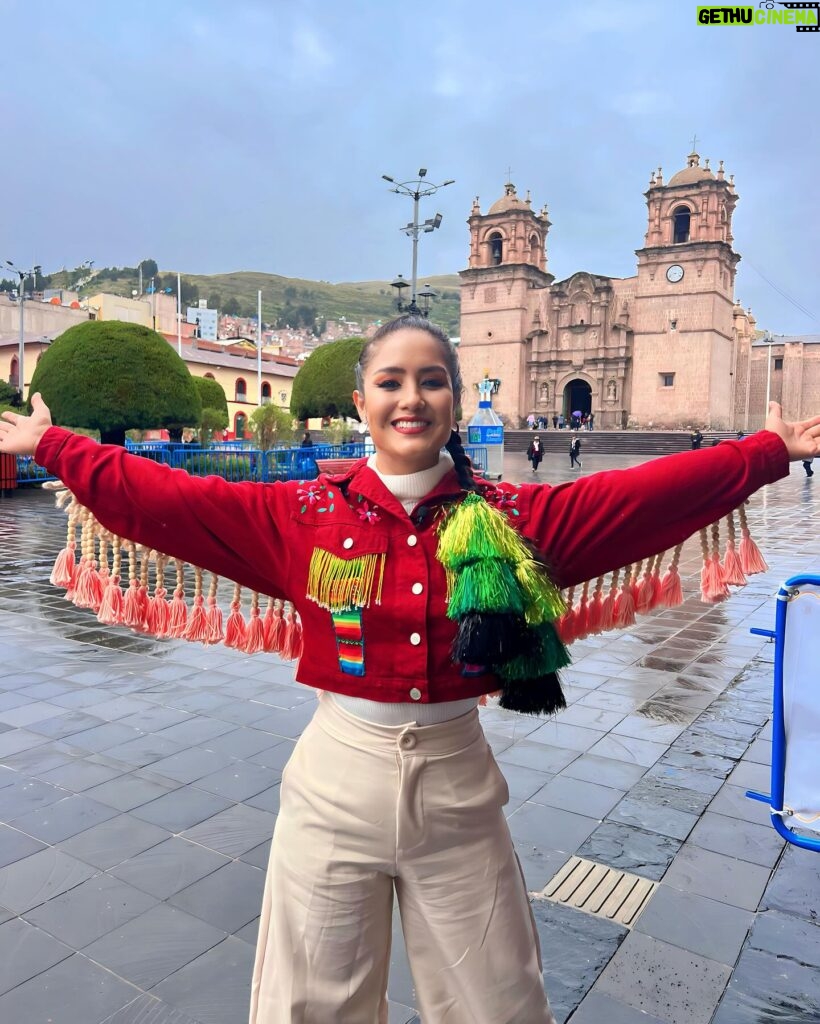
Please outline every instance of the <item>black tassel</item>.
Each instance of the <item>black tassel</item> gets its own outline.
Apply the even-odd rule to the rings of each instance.
[[[465,614],[459,621],[458,631],[452,645],[452,657],[460,663],[487,665],[491,667],[501,665],[525,653],[528,646],[529,631],[525,621],[519,616],[509,613],[474,613]]]
[[[499,706],[505,709],[522,713],[540,715],[549,715],[566,707],[566,701],[562,691],[558,674],[554,672],[536,679],[522,680],[504,680]]]

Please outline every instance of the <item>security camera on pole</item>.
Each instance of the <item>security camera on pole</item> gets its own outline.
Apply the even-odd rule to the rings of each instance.
[[[426,299],[424,310],[420,309],[417,303],[417,275],[418,241],[420,232],[429,233],[440,227],[443,216],[439,213],[419,224],[419,199],[435,194],[440,189],[454,183],[454,179],[449,179],[439,184],[434,184],[425,180],[427,168],[419,168],[417,179],[404,182],[397,182],[389,175],[382,175],[383,179],[394,186],[391,191],[401,195],[412,197],[414,201],[413,220],[400,230],[412,238],[413,244],[411,290],[410,304],[405,305],[401,298],[401,290],[408,285],[401,276],[392,286],[398,291],[397,308],[402,312],[427,315],[429,311],[429,300],[436,295],[427,284],[422,297]]]

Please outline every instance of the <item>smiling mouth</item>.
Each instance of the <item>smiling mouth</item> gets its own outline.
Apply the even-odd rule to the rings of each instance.
[[[423,432],[429,425],[429,421],[415,420],[398,420],[392,422],[392,426],[399,432],[405,434],[414,434]]]

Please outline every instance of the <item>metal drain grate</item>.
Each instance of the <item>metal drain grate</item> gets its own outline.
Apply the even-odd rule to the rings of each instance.
[[[538,895],[631,928],[657,886],[656,882],[574,856],[558,872]]]

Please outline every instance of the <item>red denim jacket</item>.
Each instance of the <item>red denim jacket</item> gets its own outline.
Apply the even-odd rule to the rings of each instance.
[[[442,702],[471,697],[496,689],[493,676],[464,677],[449,655],[456,625],[446,617],[446,580],[436,556],[436,524],[444,508],[464,495],[452,470],[408,515],[363,459],[344,475],[304,482],[230,483],[216,476],[195,477],[56,427],[48,429],[36,451],[37,462],[59,477],[105,528],[116,534],[208,570],[267,596],[293,601],[303,623],[304,651],[295,673],[298,681],[332,691],[386,702]],[[544,484],[498,485],[489,497],[544,554],[556,584],[565,588],[669,549],[729,512],[759,487],[789,474],[786,446],[774,433],[762,431],[739,442],[727,441],[711,449],[659,458],[634,468],[601,472],[557,487]],[[343,566],[356,557],[377,570],[367,604],[351,616],[337,615],[317,601],[328,577],[322,565]],[[361,663],[345,656],[345,638],[355,634]],[[314,561],[316,551],[327,561]]]

